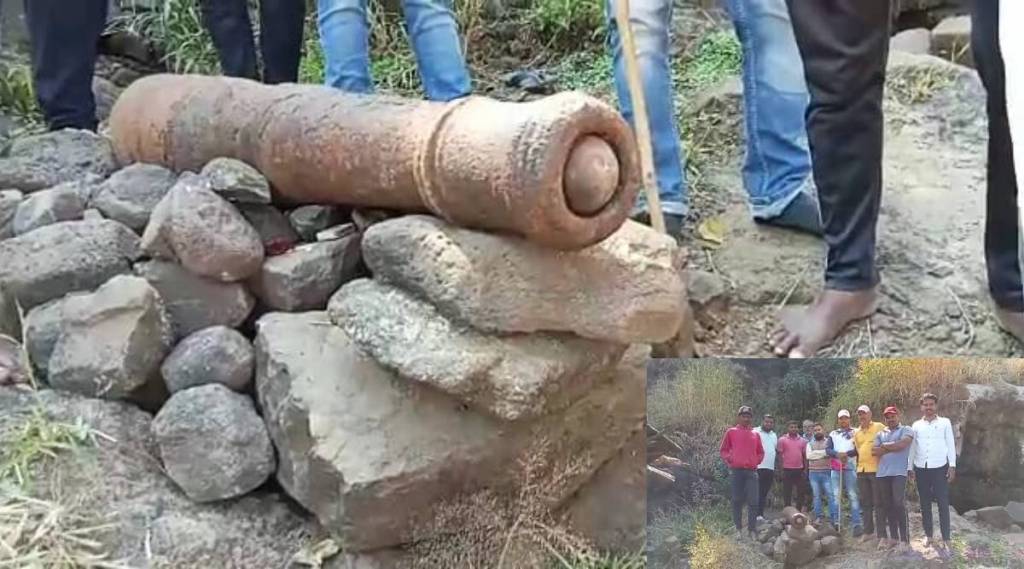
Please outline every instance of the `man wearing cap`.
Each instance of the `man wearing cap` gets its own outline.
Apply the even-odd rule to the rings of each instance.
[[[824,431],[824,427],[819,423],[815,423],[813,429],[813,439],[806,445],[805,450],[808,467],[809,481],[813,496],[813,506],[816,523],[823,518],[822,501],[826,496],[829,501],[829,511],[838,513],[831,487],[831,460],[827,454],[827,438]],[[830,518],[835,519],[835,515],[830,515]]]
[[[727,430],[720,446],[720,455],[730,469],[732,509],[733,521],[737,531],[737,538],[742,538],[742,510],[745,503],[748,509],[748,521],[747,528],[751,538],[756,538],[756,521],[758,505],[758,486],[756,470],[764,459],[765,453],[760,437],[752,428],[752,409],[748,406],[741,406],[737,414],[738,420],[736,425]]]
[[[914,441],[910,448],[910,465],[913,470],[909,472],[910,480],[916,480],[921,506],[923,528],[926,536],[926,546],[933,547],[937,545],[932,538],[933,534],[932,501],[938,502],[940,529],[943,540],[943,546],[946,552],[951,552],[950,545],[949,484],[955,479],[956,451],[953,429],[949,419],[937,415],[937,396],[928,392],[921,397],[920,402],[923,418],[913,423]]]
[[[799,432],[800,425],[798,421],[792,420],[787,423],[787,434],[779,438],[777,445],[778,455],[780,455],[783,472],[783,507],[795,505],[792,501],[794,488],[796,490],[796,508],[801,509],[805,500],[805,481],[807,477],[807,464],[805,454],[807,442]]]
[[[854,431],[854,443],[857,454],[857,462],[856,467],[858,491],[864,522],[864,533],[862,541],[869,541],[876,532],[879,538],[885,538],[885,518],[883,509],[879,505],[879,493],[880,489],[876,476],[878,468],[878,457],[871,453],[876,436],[885,429],[885,425],[872,420],[872,413],[868,405],[861,405],[856,409],[859,425]]]
[[[863,532],[860,507],[856,481],[857,451],[854,444],[854,431],[851,426],[851,416],[848,410],[843,409],[838,412],[838,428],[830,433],[827,442],[826,454],[832,459],[831,466],[832,470],[831,481],[833,496],[833,503],[838,506],[842,499],[841,491],[845,488],[850,505],[850,514],[854,537],[860,537]],[[839,507],[833,513],[832,519],[835,526],[839,528],[842,521],[839,517]]]
[[[764,512],[767,501],[767,496],[770,491],[774,481],[778,436],[774,431],[774,419],[772,415],[765,413],[762,425],[753,431],[759,435],[765,454],[757,469],[759,493],[758,508],[758,521],[764,521]]]
[[[885,511],[888,522],[889,540],[884,537],[883,530],[879,528],[880,543],[879,549],[889,548],[895,543],[899,543],[899,551],[904,552],[909,550],[909,541],[908,522],[905,501],[905,493],[910,450],[915,435],[913,429],[900,423],[900,413],[896,407],[890,406],[883,411],[886,428],[877,435],[872,450],[872,455],[880,457],[876,477],[880,487],[880,505]]]

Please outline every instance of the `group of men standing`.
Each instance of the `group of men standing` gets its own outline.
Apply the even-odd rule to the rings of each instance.
[[[808,512],[807,497],[810,493],[815,523],[822,523],[826,514],[834,527],[842,528],[842,495],[847,496],[851,532],[863,542],[878,539],[878,549],[909,550],[906,480],[916,480],[920,501],[926,545],[946,554],[950,553],[949,485],[955,479],[956,450],[952,424],[948,418],[937,416],[937,395],[926,393],[920,399],[922,418],[908,426],[901,423],[901,412],[893,405],[883,410],[884,424],[874,421],[871,409],[865,404],[857,408],[858,427],[851,426],[851,414],[845,409],[838,411],[836,429],[827,434],[822,423],[789,421],[786,433],[781,436],[775,432],[775,419],[765,414],[761,427],[752,427],[752,409],[746,405],[739,409],[737,424],[726,431],[720,447],[720,454],[730,470],[733,521],[739,538],[743,538],[742,507],[748,507],[747,531],[753,536],[764,517],[767,498],[778,476],[782,482],[782,506],[794,506]],[[933,539],[932,503],[938,504],[941,543]]]

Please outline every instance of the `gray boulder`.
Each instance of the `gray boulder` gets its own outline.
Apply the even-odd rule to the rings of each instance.
[[[167,474],[192,501],[201,503],[227,499],[243,495],[262,485],[275,470],[274,451],[264,423],[257,413],[249,396],[237,393],[220,384],[210,384],[183,390],[172,395],[153,420],[152,428]]]
[[[224,326],[215,326],[198,331],[187,337],[178,344],[164,362],[161,368],[161,372],[169,392],[173,394],[184,389],[206,384],[218,383],[238,392],[243,391],[250,385],[253,373],[254,357],[251,343],[240,332]]]
[[[1009,501],[1005,508],[1007,512],[1013,521],[1015,523],[1020,526],[1024,526],[1024,502]]]
[[[61,333],[64,322],[63,306],[68,299],[77,296],[90,294],[85,292],[77,292],[58,299],[53,300],[34,308],[26,314],[24,323],[25,329],[25,344],[36,376],[45,379],[48,374],[49,361]]]
[[[890,50],[922,55],[931,53],[932,43],[932,38],[931,31],[926,28],[915,28],[902,31],[893,36],[890,40]]]
[[[841,544],[840,539],[835,536],[827,536],[820,539],[821,549],[820,554],[825,556],[839,554]]]
[[[330,227],[341,223],[342,219],[341,211],[336,206],[316,205],[308,205],[299,207],[289,212],[288,217],[293,227],[304,241],[315,241],[317,233]]]
[[[116,221],[104,220],[100,221],[71,221],[48,225],[26,234],[0,242],[0,286],[15,296],[26,310],[52,299],[59,298],[70,292],[95,289],[115,275],[130,272],[131,264],[139,255],[139,239],[131,230]]]
[[[403,377],[431,386],[498,418],[511,421],[534,417],[565,407],[596,387],[596,382],[610,378],[603,372],[616,364],[626,349],[625,345],[589,340],[568,334],[543,333],[490,336],[446,319],[432,306],[397,288],[361,278],[343,287],[331,299],[328,311],[332,321],[343,329],[354,343],[383,366]]]
[[[685,305],[685,287],[680,275],[682,257],[673,239],[630,221],[608,239],[579,251],[554,251],[517,238],[457,228],[433,217],[415,215],[389,220],[370,226],[363,238],[363,257],[377,279],[393,283],[434,304],[444,315],[486,331],[511,332],[566,331],[588,338],[624,343],[660,343],[678,334]]]
[[[995,506],[982,508],[975,510],[977,520],[985,524],[1000,530],[1009,530],[1014,528],[1015,524],[1014,520],[1010,515],[1005,507],[1001,506]]]
[[[264,248],[265,254],[269,257],[282,254],[290,250],[301,240],[284,214],[274,206],[268,205],[244,203],[239,203],[235,205],[240,212],[258,233]]]
[[[46,366],[48,383],[53,387],[92,397],[111,399],[127,398],[137,389],[159,377],[159,366],[171,347],[170,328],[157,291],[141,278],[120,274],[90,294],[72,295],[61,301],[60,308],[62,319],[59,332]]]
[[[24,198],[22,192],[15,190],[2,190],[0,193],[0,240],[11,238],[15,235],[13,221],[18,207]]]
[[[341,539],[344,550],[354,552],[378,549],[457,530],[458,519],[450,527],[436,522],[437,509],[485,487],[493,492],[515,491],[525,479],[521,458],[551,467],[532,473],[532,481],[547,492],[546,502],[556,505],[575,493],[600,465],[611,459],[640,427],[644,412],[644,366],[648,350],[639,350],[614,370],[615,380],[603,382],[570,408],[527,424],[507,423],[461,408],[459,401],[428,387],[396,377],[358,350],[342,329],[331,325],[323,312],[296,313],[270,313],[258,321],[256,382],[261,406],[280,459],[277,479],[290,494]],[[570,456],[580,463],[569,469],[557,467]]]
[[[135,274],[146,279],[160,294],[170,319],[175,339],[180,339],[200,330],[213,326],[237,327],[245,321],[255,306],[255,299],[241,283],[226,283],[192,274],[180,265],[163,261],[155,260],[136,264],[134,268]]]
[[[82,198],[77,182],[68,182],[30,195],[19,204],[13,220],[13,228],[15,235],[22,235],[41,227],[65,221],[72,221],[81,219],[85,208],[85,203]]]
[[[280,255],[266,258],[260,270],[249,282],[252,292],[271,309],[290,312],[325,309],[328,300],[342,285],[358,276],[360,267],[359,235],[352,235],[343,239],[302,245]]]
[[[264,254],[260,236],[234,206],[210,190],[205,178],[185,172],[152,212],[150,222],[143,235],[141,244],[145,251],[157,257],[176,261],[193,273],[226,282],[235,282],[245,279],[259,270]]]
[[[210,182],[210,187],[213,191],[229,201],[240,203],[259,204],[271,204],[271,192],[269,183],[263,175],[253,167],[242,161],[230,158],[216,158],[205,165],[200,174]]]
[[[6,158],[0,159],[0,188],[15,188],[27,193],[52,187],[65,182],[77,180],[91,173],[104,178],[115,171],[118,166],[112,147],[108,139],[88,131],[66,129],[18,139],[14,141]]]
[[[120,222],[139,233],[143,231],[148,223],[152,211],[175,183],[177,176],[169,170],[158,165],[138,163],[129,166],[115,173],[100,185],[91,201],[90,206],[96,208],[106,217]]]

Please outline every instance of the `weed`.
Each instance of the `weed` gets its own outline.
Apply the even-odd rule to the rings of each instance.
[[[742,58],[742,50],[734,33],[730,30],[716,30],[706,35],[701,41],[693,54],[682,58],[672,67],[677,88],[690,93],[716,84],[728,77],[740,73]]]
[[[888,74],[886,87],[890,94],[899,102],[906,105],[920,104],[931,99],[935,93],[951,85],[955,78],[955,72],[951,70],[929,66],[925,67],[900,67]]]
[[[25,65],[13,65],[0,72],[0,109],[13,116],[32,125],[41,125],[43,120],[36,98],[29,66]]]
[[[0,452],[0,482],[7,481],[25,489],[30,483],[29,475],[33,466],[42,461],[55,458],[60,451],[71,450],[87,445],[95,445],[98,438],[113,440],[92,428],[79,418],[74,424],[70,424],[52,421],[40,408],[36,408],[12,437],[4,437],[4,447]]]
[[[593,43],[600,37],[604,27],[604,9],[602,0],[534,0],[527,13],[527,22],[531,29],[538,35],[541,42],[551,48],[558,50],[578,50],[581,46]]]
[[[605,51],[597,55],[585,52],[574,53],[566,57],[559,63],[557,73],[562,87],[569,90],[580,90],[597,97],[610,98],[613,90],[613,62],[610,54]]]
[[[41,500],[23,496],[0,496],[0,567],[31,567],[121,569],[127,567],[110,559],[100,538],[104,534],[116,529],[116,525],[103,520],[56,501]]]
[[[211,39],[202,22],[198,3],[193,0],[166,0],[160,10],[150,10],[129,11],[115,18],[110,25],[112,30],[128,32],[150,40],[160,52],[162,61],[169,71],[179,73],[215,74],[219,72],[219,60]]]

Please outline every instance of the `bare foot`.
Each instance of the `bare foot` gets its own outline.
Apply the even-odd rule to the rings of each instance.
[[[995,313],[998,322],[1001,328],[1015,337],[1019,342],[1024,343],[1024,313],[1018,312],[1014,312],[995,306]]]
[[[878,300],[877,287],[859,291],[844,291],[824,289],[812,305],[805,307],[788,307],[780,311],[779,317],[785,329],[776,333],[771,342],[775,355],[782,357],[801,358],[811,357],[819,350],[832,343],[839,334],[851,323],[869,316],[877,310]]]

